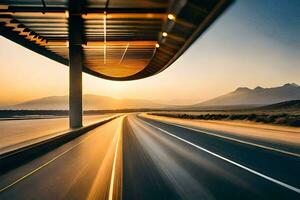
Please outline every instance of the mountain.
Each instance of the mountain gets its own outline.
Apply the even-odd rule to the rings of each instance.
[[[290,110],[297,111],[299,110],[300,112],[300,100],[293,100],[289,101],[286,101],[274,104],[263,106],[256,109],[261,110],[268,110],[272,111],[277,110],[283,110],[285,111]]]
[[[104,110],[127,109],[151,108],[162,108],[166,106],[161,104],[151,102],[147,100],[133,99],[117,99],[110,97],[87,94],[83,96],[83,102],[84,110]],[[28,101],[15,105],[11,106],[5,109],[34,110],[68,110],[68,103],[69,99],[68,96],[49,96],[51,97],[46,97],[30,101]]]
[[[295,100],[300,100],[300,86],[294,83],[289,83],[279,87],[265,88],[259,86],[253,89],[245,87],[239,87],[234,91],[229,93],[204,102],[187,106],[167,106],[166,104],[162,104],[146,100],[136,99],[118,99],[110,97],[87,94],[83,96],[83,102],[84,110],[104,110],[127,109],[154,108],[152,109],[171,109],[186,110],[184,109],[193,110],[197,109],[206,110],[212,110],[216,109],[219,110],[244,109],[254,107],[256,107],[288,101]],[[52,96],[25,102],[5,108],[6,109],[33,110],[68,110],[68,96]]]
[[[213,107],[218,107],[247,106],[251,106],[253,107],[261,105],[266,105],[273,104],[285,101],[295,100],[300,99],[300,86],[294,83],[289,83],[279,87],[268,88],[264,88],[259,86],[253,89],[245,87],[239,87],[234,91],[224,95],[215,98],[201,103],[190,106],[190,108]]]

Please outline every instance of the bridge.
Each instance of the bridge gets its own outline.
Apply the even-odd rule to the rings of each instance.
[[[119,81],[134,80],[148,77],[159,73],[171,65],[213,22],[226,8],[232,2],[228,0],[212,0],[208,1],[192,0],[132,0],[128,1],[116,0],[82,0],[78,1],[72,0],[57,0],[53,1],[47,0],[2,0],[0,4],[0,31],[1,35],[37,53],[70,67],[69,74],[69,112],[70,128],[82,127],[82,72],[101,78]]]

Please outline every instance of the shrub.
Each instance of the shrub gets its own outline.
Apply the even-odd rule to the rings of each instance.
[[[277,124],[286,124],[288,122],[286,118],[287,117],[278,117],[275,121],[274,123]]]
[[[300,127],[300,115],[293,115],[284,113],[282,114],[275,114],[271,115],[265,114],[260,114],[260,115],[252,113],[253,114],[200,114],[202,115],[183,114],[177,113],[179,114],[165,113],[151,113],[149,114],[161,116],[180,118],[187,119],[191,119],[212,120],[225,120],[223,119],[232,120],[246,120],[265,123],[271,123],[281,125],[287,125],[291,126]]]
[[[291,126],[300,127],[300,119],[292,119],[294,120],[289,120],[288,124],[287,125]]]
[[[257,115],[255,114],[252,114],[248,115],[247,119],[251,121],[254,121],[257,117]]]

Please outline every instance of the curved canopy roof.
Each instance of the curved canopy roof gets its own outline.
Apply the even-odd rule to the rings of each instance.
[[[58,0],[1,0],[0,5],[0,29],[1,35],[34,51],[66,65],[69,63],[69,48],[73,45],[81,46],[83,57],[83,71],[98,77],[113,80],[133,80],[147,77],[159,73],[173,63],[192,43],[195,39],[205,31],[209,26],[229,4],[231,0],[103,0],[82,0],[78,1]],[[72,22],[76,28],[69,29]],[[70,41],[71,35],[76,39]]]

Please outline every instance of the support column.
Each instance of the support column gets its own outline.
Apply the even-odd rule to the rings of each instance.
[[[82,127],[82,118],[83,114],[82,105],[82,78],[83,56],[83,51],[82,47],[83,39],[83,21],[81,17],[82,4],[80,3],[83,1],[70,1],[69,6],[69,16],[68,20],[69,26],[69,124],[70,128],[75,128]]]
[[[82,48],[74,45],[70,45],[69,50],[70,67],[69,74],[69,122],[70,128],[82,127],[82,117],[83,113],[82,108],[82,53],[81,55]]]

